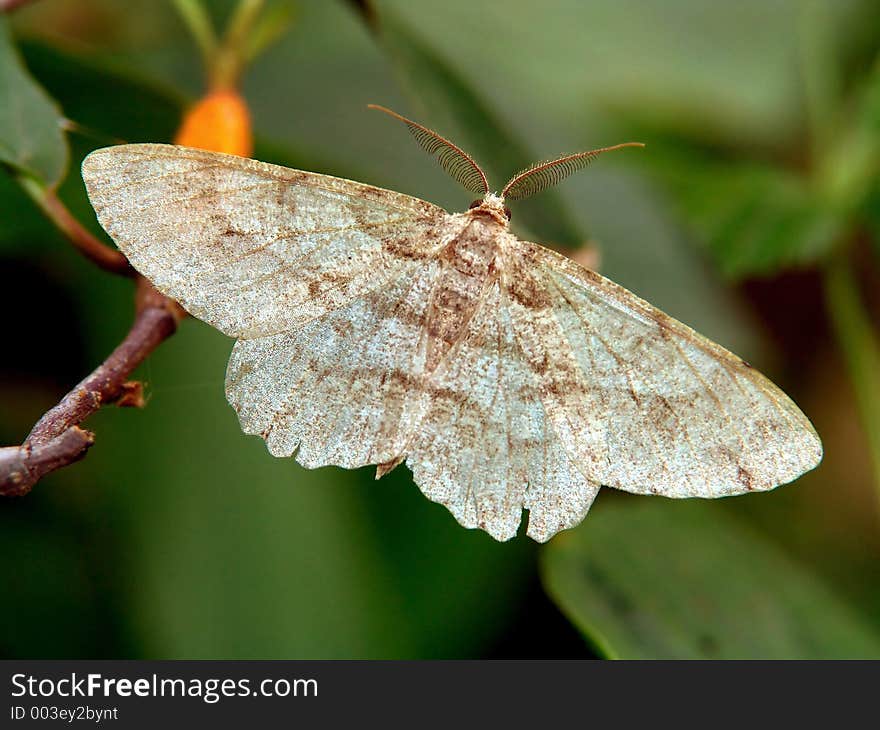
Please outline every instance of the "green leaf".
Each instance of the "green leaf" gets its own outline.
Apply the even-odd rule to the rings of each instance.
[[[781,269],[811,265],[826,258],[858,224],[855,219],[866,209],[870,217],[871,193],[880,172],[880,62],[876,62],[873,71],[855,84],[846,105],[847,113],[833,116],[839,122],[838,129],[828,129],[827,92],[815,91],[818,97],[813,114],[817,137],[829,139],[811,152],[804,151],[804,142],[762,148],[758,142],[744,137],[727,146],[707,141],[696,132],[672,120],[662,121],[643,113],[619,113],[618,120],[628,124],[638,138],[647,140],[651,154],[645,156],[646,163],[671,195],[681,215],[706,244],[722,272],[731,277],[773,274]],[[822,70],[812,69],[812,74],[820,78]],[[825,83],[818,78],[817,88]]]
[[[880,56],[873,71],[860,87],[855,106],[857,111],[848,115],[842,128],[827,150],[820,150],[819,155],[824,164],[817,175],[825,199],[837,209],[848,215],[855,214],[869,202],[880,175]]]
[[[664,184],[680,214],[706,244],[721,271],[731,278],[772,274],[781,269],[808,265],[820,260],[832,250],[846,226],[846,218],[829,205],[823,204],[806,179],[797,174],[767,163],[729,159],[709,155],[698,150],[657,142],[651,146],[652,173]]]
[[[27,72],[15,48],[7,21],[0,16],[0,162],[5,163],[20,171],[36,178],[44,184],[53,187],[59,183],[66,171],[68,160],[67,144],[61,128],[62,114],[59,107],[34,80]]]
[[[83,129],[71,136],[74,147],[86,146],[92,147],[139,141],[166,142],[171,140],[188,100],[184,95],[167,86],[150,82],[119,64],[61,50],[37,41],[24,40],[20,47],[27,65],[64,110],[67,117]],[[77,189],[82,187],[81,181],[74,181]]]
[[[546,590],[566,615],[606,656],[622,658],[880,658],[880,632],[851,609],[814,575],[726,512],[725,504],[637,498],[599,507],[581,528],[556,538],[542,554],[542,576]]]
[[[389,54],[403,86],[419,111],[419,121],[432,127],[472,154],[490,177],[490,185],[499,190],[507,178],[537,161],[504,126],[463,76],[440,54],[426,44],[390,11],[380,4],[376,7],[373,19],[380,41]],[[539,205],[524,206],[517,211],[529,227],[547,239],[569,247],[580,247],[590,237],[573,223],[557,191],[550,190],[541,193]]]
[[[506,108],[535,110],[537,119],[558,120],[595,132],[594,113],[596,103],[664,119],[707,140],[766,144],[783,143],[802,129],[803,81],[798,68],[798,18],[807,3],[803,0],[740,0],[734,3],[712,3],[709,9],[705,0],[641,0],[637,3],[603,0],[563,3],[555,13],[539,2],[434,2],[430,0],[381,0],[432,46],[491,85],[492,95]],[[832,47],[843,49],[847,64],[841,69],[846,79],[857,66],[864,67],[866,52],[876,52],[879,5],[873,1],[841,2],[823,0]],[[608,143],[627,138],[611,134]],[[529,124],[528,114],[522,114],[523,124]]]

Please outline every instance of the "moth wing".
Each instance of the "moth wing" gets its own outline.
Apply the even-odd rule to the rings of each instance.
[[[632,492],[677,497],[715,497],[774,488],[817,466],[822,456],[822,443],[808,419],[780,389],[736,356],[612,282],[539,245],[519,241],[507,249],[503,279],[510,298],[512,323],[530,369],[539,382],[542,400],[559,438],[584,473],[601,484]]]
[[[393,277],[406,260],[432,254],[422,249],[435,224],[447,215],[442,209],[412,197],[347,180],[272,165],[232,155],[162,144],[133,144],[95,150],[83,161],[82,175],[97,218],[135,268],[194,315],[234,337],[255,337],[286,331],[349,302]]]
[[[503,290],[497,280],[485,293],[464,334],[429,379],[427,408],[406,448],[406,462],[422,492],[431,500],[444,504],[464,527],[483,529],[500,541],[514,537],[521,520],[523,507],[529,510],[528,535],[543,542],[559,531],[582,521],[599,489],[599,484],[583,475],[567,453],[546,414],[537,381],[527,365],[514,334],[512,321]]]
[[[292,331],[237,341],[227,368],[226,396],[237,412],[244,432],[262,436],[274,456],[296,456],[305,468],[334,465],[350,468],[396,461],[424,410],[426,399],[422,380],[424,361],[424,322],[439,264],[435,258],[426,261],[408,260],[388,282]]]

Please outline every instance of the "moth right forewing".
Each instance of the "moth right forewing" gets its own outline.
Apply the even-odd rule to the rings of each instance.
[[[508,280],[514,326],[551,418],[571,455],[591,479],[628,491],[678,497],[696,496],[711,497],[773,488],[814,467],[822,457],[821,443],[809,421],[779,388],[730,352],[704,338],[621,287],[555,253],[534,244],[520,242],[508,251],[506,268],[516,270]]]

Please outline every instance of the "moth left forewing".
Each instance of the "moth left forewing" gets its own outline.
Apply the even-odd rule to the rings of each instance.
[[[537,244],[517,242],[508,248],[506,264],[513,322],[531,370],[540,383],[542,397],[556,429],[572,457],[590,477],[606,485],[633,492],[680,497],[697,496],[712,497],[773,488],[816,466],[822,456],[821,444],[810,422],[781,390],[739,358],[610,281]]]

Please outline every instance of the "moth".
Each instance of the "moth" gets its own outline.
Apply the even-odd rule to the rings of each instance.
[[[791,481],[821,461],[822,443],[808,419],[780,389],[738,357],[619,286],[558,253],[512,235],[505,202],[539,193],[617,146],[569,155],[534,165],[516,175],[496,194],[472,156],[427,127],[380,107],[406,125],[423,148],[477,199],[466,212],[451,214],[427,201],[365,184],[223,154],[161,144],[131,144],[98,149],[85,159],[81,172],[99,221],[138,271],[194,315],[236,339],[226,374],[226,394],[246,434],[260,434],[275,457],[292,456],[304,467],[377,465],[377,478],[405,461],[424,496],[447,507],[459,523],[505,541],[517,533],[524,507],[528,512],[528,535],[540,542],[582,521],[602,485],[640,494],[708,498],[765,490]]]

